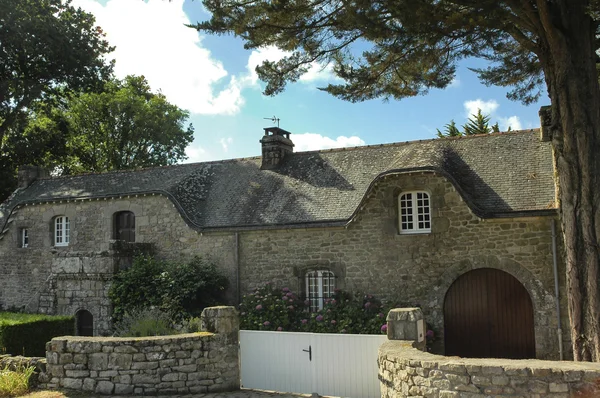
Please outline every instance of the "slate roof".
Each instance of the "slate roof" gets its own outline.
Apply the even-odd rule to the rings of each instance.
[[[11,211],[19,205],[44,201],[105,197],[159,192],[171,199],[189,225],[199,230],[260,228],[277,226],[344,225],[350,221],[358,210],[370,187],[379,178],[389,174],[419,171],[435,171],[447,177],[454,185],[474,212],[484,218],[555,214],[555,193],[550,142],[540,142],[537,129],[458,138],[439,139],[341,149],[295,153],[286,159],[279,169],[272,171],[260,170],[261,157],[169,166],[137,170],[40,179],[24,190],[18,191],[0,208],[0,226],[2,231]]]

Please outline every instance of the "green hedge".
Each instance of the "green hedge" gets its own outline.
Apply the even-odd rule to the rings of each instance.
[[[53,316],[37,314],[26,314],[18,313],[0,312],[0,354],[5,353],[15,355],[34,356],[45,357],[45,344],[54,337],[68,335],[73,335],[75,330],[75,322],[73,317],[63,316]]]

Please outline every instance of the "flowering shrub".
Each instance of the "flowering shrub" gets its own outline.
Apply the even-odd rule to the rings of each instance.
[[[386,315],[392,306],[384,306],[379,299],[371,295],[353,294],[336,289],[332,298],[325,300],[324,308],[316,312],[309,312],[307,303],[302,301],[292,292],[288,288],[278,289],[267,285],[244,297],[240,306],[241,329],[252,330],[301,331],[306,332],[330,333],[367,334],[379,334],[387,332]]]
[[[245,295],[240,306],[240,325],[242,329],[251,330],[274,330],[287,331],[296,330],[295,326],[301,323],[302,315],[304,315],[304,302],[287,288],[278,289],[268,284],[263,287],[248,295]]]

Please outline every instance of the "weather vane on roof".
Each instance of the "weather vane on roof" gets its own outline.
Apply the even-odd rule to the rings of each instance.
[[[274,116],[270,118],[262,118],[264,119],[272,121],[275,125],[276,122],[278,129],[279,127],[279,125],[280,119],[275,116]]]

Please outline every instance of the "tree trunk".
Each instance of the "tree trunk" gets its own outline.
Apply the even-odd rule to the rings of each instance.
[[[540,17],[544,27],[546,48],[540,59],[543,66],[547,85],[552,104],[553,140],[557,168],[561,219],[565,246],[567,295],[574,359],[586,361],[600,361],[600,299],[599,295],[600,225],[600,93],[595,62],[595,44],[594,37],[596,25],[585,13],[585,1],[566,1],[548,10],[540,9]]]

